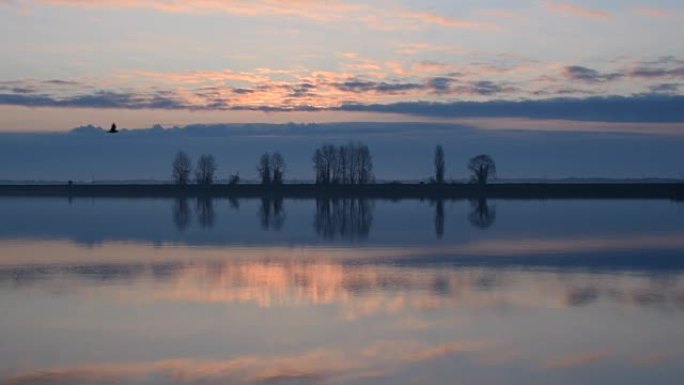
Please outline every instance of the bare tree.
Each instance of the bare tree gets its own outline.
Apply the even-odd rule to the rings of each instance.
[[[444,184],[445,164],[444,157],[444,153],[443,149],[441,145],[437,145],[435,151],[434,157],[435,179],[435,183],[440,184]]]
[[[336,146],[329,144],[322,146],[323,166],[324,184],[337,183],[334,179],[334,171],[337,166],[337,152]]]
[[[481,185],[485,185],[492,176],[493,178],[496,174],[496,165],[493,159],[489,155],[483,154],[472,158],[469,162],[467,168],[472,172],[471,181],[472,183],[476,183]]]
[[[337,160],[338,150],[334,145],[326,144],[315,151],[313,158],[314,168],[316,175],[316,184],[324,184],[339,183],[336,178],[338,164]]]
[[[270,157],[268,153],[264,153],[261,157],[258,164],[257,169],[259,173],[261,180],[261,184],[267,185],[271,184],[271,166]]]
[[[322,150],[320,148],[315,150],[313,157],[312,155],[313,166],[315,174],[315,180],[316,184],[323,184],[325,179],[324,170],[324,162]]]
[[[179,151],[173,161],[172,166],[172,176],[175,183],[179,185],[187,185],[190,181],[190,175],[192,168],[192,162],[190,158],[183,152]]]
[[[214,177],[216,169],[216,163],[214,157],[211,155],[202,155],[199,159],[196,168],[195,173],[195,177],[196,183],[204,185],[211,185],[214,181]]]
[[[324,145],[315,151],[312,159],[314,163],[317,184],[365,184],[373,181],[372,165],[372,159],[368,147],[360,143],[350,143],[343,146],[336,146],[329,144]]]
[[[283,183],[284,176],[286,169],[286,164],[282,156],[279,152],[276,152],[271,155],[270,159],[270,163],[272,172],[272,178],[271,182],[278,185]]]
[[[335,183],[344,184],[348,184],[350,180],[350,174],[349,170],[350,160],[350,152],[348,146],[341,146],[337,149],[337,153],[335,165],[335,177],[334,179]]]
[[[358,143],[352,146],[354,155],[354,163],[356,178],[355,182],[358,184],[367,184],[373,182],[373,170],[372,158],[368,146]]]
[[[232,185],[236,185],[240,183],[240,178],[239,173],[235,173],[237,174],[230,175],[229,180],[229,184]]]

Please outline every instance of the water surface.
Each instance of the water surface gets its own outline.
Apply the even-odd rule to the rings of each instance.
[[[673,384],[684,375],[684,331],[684,205],[667,201],[498,201],[226,200],[0,198],[0,378],[1,384],[395,384],[402,383]]]

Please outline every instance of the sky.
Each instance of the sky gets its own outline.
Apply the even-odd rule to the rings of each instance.
[[[677,0],[536,1],[344,0],[0,0],[0,132],[64,131],[86,124],[106,126],[113,121],[126,128],[184,125],[193,123],[302,122],[444,122],[486,128],[567,130],[582,122],[583,130],[601,131],[638,125],[643,133],[684,133],[684,3]]]

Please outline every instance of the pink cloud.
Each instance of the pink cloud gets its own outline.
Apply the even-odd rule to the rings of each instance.
[[[593,352],[589,352],[553,358],[548,360],[543,363],[543,367],[549,369],[567,369],[588,366],[602,361],[611,356],[611,353],[606,351],[595,351]]]
[[[646,16],[656,18],[662,18],[664,19],[677,17],[679,15],[675,11],[649,6],[641,6],[633,9],[635,13],[642,16]]]
[[[399,14],[400,17],[419,22],[428,25],[434,25],[451,28],[482,30],[498,30],[500,27],[492,23],[476,21],[449,17],[433,13],[421,11],[406,11]]]
[[[588,18],[606,18],[610,16],[610,13],[602,10],[587,7],[576,4],[570,3],[564,3],[549,1],[544,3],[547,10],[558,13],[574,16]]]
[[[499,29],[496,25],[492,23],[454,18],[423,11],[415,11],[399,9],[386,9],[358,3],[348,2],[344,0],[328,0],[324,1],[314,0],[101,0],[97,1],[85,0],[29,0],[35,3],[40,3],[58,6],[72,6],[96,8],[129,8],[150,9],[163,12],[181,13],[198,12],[222,12],[232,14],[248,16],[256,16],[260,15],[286,17],[296,17],[321,22],[358,20],[372,28],[385,30],[414,29],[432,25],[450,28],[458,28],[484,30]]]

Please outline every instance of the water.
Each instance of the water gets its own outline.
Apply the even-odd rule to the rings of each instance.
[[[0,210],[0,384],[412,384],[522,384],[674,384],[684,376],[684,204],[665,201],[431,201],[194,200],[2,198]]]

